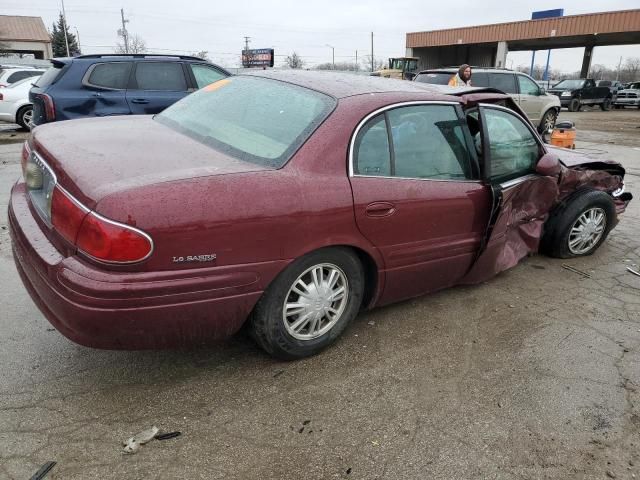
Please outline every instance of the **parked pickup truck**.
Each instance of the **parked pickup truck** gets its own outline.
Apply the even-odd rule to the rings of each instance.
[[[615,108],[619,109],[628,106],[636,107],[640,108],[640,82],[634,82],[629,84],[627,88],[619,91],[614,103]]]
[[[565,79],[556,84],[552,89],[548,90],[549,93],[557,95],[559,97],[562,107],[567,107],[569,111],[579,111],[583,105],[599,105],[602,110],[609,110],[611,106],[613,98],[611,90],[607,86],[598,87],[593,79]]]

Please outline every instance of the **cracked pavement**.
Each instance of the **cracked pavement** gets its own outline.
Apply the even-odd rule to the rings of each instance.
[[[313,358],[287,364],[269,358],[242,334],[219,346],[186,351],[122,352],[92,350],[72,344],[50,326],[23,289],[11,258],[6,215],[9,187],[19,174],[19,144],[0,145],[0,305],[0,479],[26,479],[49,459],[58,462],[46,479],[285,479],[353,478],[358,479],[595,479],[640,477],[640,278],[625,270],[640,263],[640,194],[631,204],[603,246],[593,256],[565,261],[534,255],[482,285],[455,288],[361,314],[333,347]],[[579,147],[592,154],[620,159],[628,169],[627,186],[634,194],[640,190],[640,157],[633,147],[598,143],[600,135],[581,130]],[[145,444],[136,455],[122,455],[120,442],[154,424],[164,431],[182,431],[181,437]],[[563,268],[563,263],[591,275],[590,279]],[[640,132],[627,143],[640,147]]]

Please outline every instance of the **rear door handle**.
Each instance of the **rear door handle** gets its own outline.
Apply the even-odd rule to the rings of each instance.
[[[148,99],[140,98],[135,98],[137,99],[132,99],[132,103],[137,104],[148,104],[149,102],[149,100]]]
[[[393,214],[396,210],[395,205],[388,202],[374,202],[366,206],[365,211],[367,216],[372,217],[385,217]]]

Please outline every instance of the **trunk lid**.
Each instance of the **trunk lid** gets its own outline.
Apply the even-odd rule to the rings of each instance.
[[[154,184],[197,177],[266,170],[266,167],[238,160],[190,138],[156,121],[150,116],[123,116],[108,118],[98,118],[60,122],[40,126],[33,131],[33,144],[35,151],[45,159],[55,173],[59,184],[73,195],[90,210],[103,198],[117,192]]]

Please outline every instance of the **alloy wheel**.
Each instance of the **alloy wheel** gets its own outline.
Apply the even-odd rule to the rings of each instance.
[[[575,255],[581,255],[586,253],[596,246],[604,233],[606,228],[607,220],[605,211],[601,208],[597,207],[593,207],[583,212],[577,219],[572,226],[569,234],[568,245],[570,252]]]
[[[329,331],[340,319],[347,305],[349,298],[349,286],[347,277],[343,271],[334,264],[324,263],[313,266],[302,273],[294,282],[285,298],[283,309],[283,319],[284,325],[289,335],[299,340],[310,340],[320,337]]]

